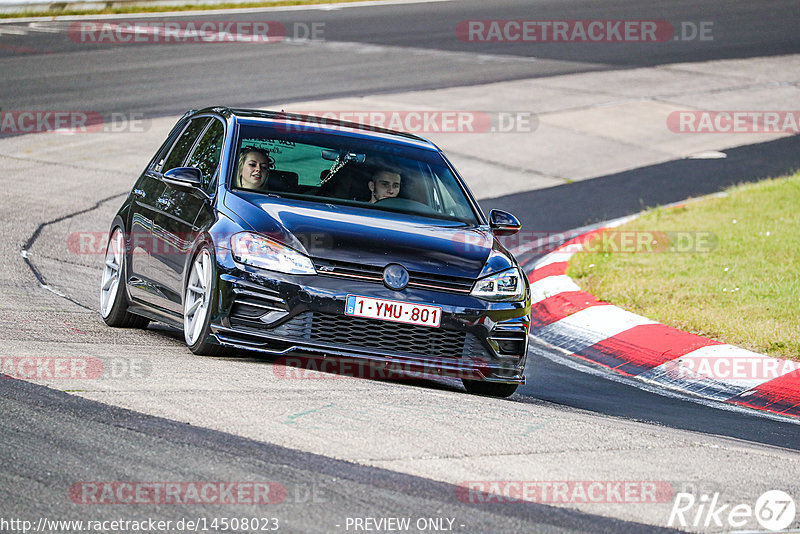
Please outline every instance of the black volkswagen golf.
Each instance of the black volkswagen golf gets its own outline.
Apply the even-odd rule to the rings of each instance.
[[[295,351],[317,358],[352,359],[374,366],[435,370],[443,375],[459,376],[468,392],[507,397],[523,382],[530,321],[530,294],[527,280],[513,256],[496,239],[519,231],[519,222],[508,213],[492,209],[487,220],[460,176],[438,147],[419,136],[356,124],[291,114],[227,108],[210,108],[185,114],[147,166],[113,220],[102,277],[100,311],[108,326],[144,327],[153,319],[182,329],[189,349],[196,354],[213,355],[226,346],[281,356]]]

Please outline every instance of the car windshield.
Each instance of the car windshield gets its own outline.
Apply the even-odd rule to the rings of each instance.
[[[385,210],[456,221],[471,225],[478,224],[478,217],[459,181],[438,152],[402,144],[364,139],[356,136],[336,135],[294,127],[241,124],[236,146],[238,151],[232,176],[232,188],[329,204],[343,204],[372,209]]]

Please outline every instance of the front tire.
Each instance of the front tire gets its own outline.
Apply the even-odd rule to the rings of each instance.
[[[110,237],[106,252],[100,291],[100,311],[104,321],[108,325],[113,327],[138,328],[146,328],[150,320],[128,312],[128,301],[124,285],[125,267],[125,246],[124,237],[121,230],[118,226],[113,231]]]
[[[210,322],[213,297],[215,274],[214,260],[208,246],[204,245],[198,252],[192,262],[184,293],[184,335],[187,346],[194,354],[203,355],[219,355],[223,349],[220,345],[210,343]]]
[[[518,387],[518,384],[508,383],[501,383],[462,379],[462,382],[467,391],[472,394],[494,397],[501,398],[505,398],[511,396],[515,392]]]

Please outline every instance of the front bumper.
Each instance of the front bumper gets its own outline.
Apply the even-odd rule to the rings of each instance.
[[[376,283],[341,279],[323,275],[296,276],[270,272],[231,264],[219,266],[217,286],[218,299],[211,325],[212,336],[222,345],[284,356],[296,352],[340,359],[356,359],[374,365],[429,376],[445,376],[484,381],[525,384],[524,369],[527,354],[530,307],[528,302],[489,302],[464,294],[408,288],[398,292]],[[442,308],[440,328],[410,325],[380,320],[351,317],[344,314],[346,296],[352,294],[438,306]]]

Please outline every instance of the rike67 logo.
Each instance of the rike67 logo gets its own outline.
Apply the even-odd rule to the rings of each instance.
[[[691,493],[677,493],[668,521],[669,527],[691,527],[703,529],[714,528],[722,528],[726,530],[739,530],[748,525],[754,528],[753,519],[764,529],[774,532],[786,530],[796,521],[796,506],[792,497],[784,491],[771,490],[764,493],[752,504],[748,503],[732,504],[723,502],[720,498],[720,493],[702,494],[699,498]]]

